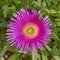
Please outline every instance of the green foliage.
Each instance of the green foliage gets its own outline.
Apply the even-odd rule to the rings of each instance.
[[[12,55],[8,60],[17,60],[20,55],[20,53],[16,53]]]
[[[49,60],[47,59],[54,60],[60,60],[60,0],[0,0],[0,60],[6,60],[4,59],[4,55],[5,55],[7,51],[9,51],[13,52],[13,56],[12,54],[8,59],[9,60],[33,60],[31,59],[35,60],[39,59],[37,60]],[[7,27],[8,29],[7,24],[12,16],[13,13],[21,9],[24,8],[22,9],[32,8],[34,10],[39,11],[37,10],[41,10],[41,14],[42,12],[41,17],[42,17],[48,14],[49,16],[49,20],[51,21],[52,25],[52,30],[51,41],[48,45],[48,47],[47,45],[43,51],[38,51],[37,53],[35,52],[36,53],[32,52],[28,53],[29,54],[24,54],[24,52],[22,52],[22,53],[18,51],[20,50],[14,47],[11,47],[9,44],[9,43],[5,37],[6,31]],[[32,54],[32,58],[31,56]]]

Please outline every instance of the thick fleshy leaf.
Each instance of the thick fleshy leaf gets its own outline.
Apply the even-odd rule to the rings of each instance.
[[[60,60],[60,58],[57,54],[56,56],[56,52],[55,52],[48,46],[46,46],[46,48],[51,55],[52,55],[55,60]]]
[[[16,53],[12,55],[8,60],[17,60],[20,55],[20,53]]]

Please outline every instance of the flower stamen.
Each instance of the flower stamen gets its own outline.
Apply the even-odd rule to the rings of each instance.
[[[29,23],[25,25],[23,29],[23,31],[24,35],[28,37],[29,38],[33,38],[37,36],[39,31],[39,29],[37,25],[33,23]]]

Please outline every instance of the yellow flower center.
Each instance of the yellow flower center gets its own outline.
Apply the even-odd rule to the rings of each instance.
[[[37,25],[33,23],[29,23],[25,25],[23,29],[23,32],[25,36],[29,38],[33,38],[37,36],[39,31],[39,29]]]

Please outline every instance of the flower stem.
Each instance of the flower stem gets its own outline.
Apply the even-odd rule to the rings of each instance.
[[[32,60],[37,60],[37,52],[33,51],[32,52]]]

